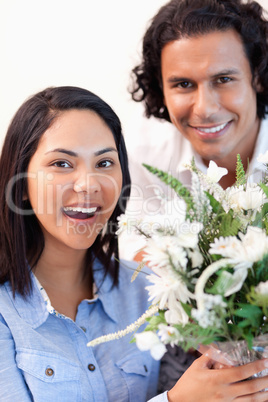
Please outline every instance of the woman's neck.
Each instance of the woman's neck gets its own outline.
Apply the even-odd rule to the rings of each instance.
[[[70,250],[68,252],[57,249],[52,250],[52,249],[45,248],[34,270],[35,275],[47,293],[52,305],[58,312],[67,316],[75,320],[78,306],[83,299],[89,299],[93,297],[93,285],[90,271],[86,274],[85,269],[86,250]]]

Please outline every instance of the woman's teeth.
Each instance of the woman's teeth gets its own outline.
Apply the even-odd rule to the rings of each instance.
[[[64,212],[74,211],[72,212],[80,212],[88,214],[94,214],[97,210],[99,208],[95,207],[88,208],[74,207],[65,207],[63,208]]]
[[[215,133],[219,131],[220,131],[227,126],[228,122],[226,123],[224,123],[218,126],[213,127],[209,128],[200,127],[202,128],[197,127],[198,130],[208,134],[211,133]]]

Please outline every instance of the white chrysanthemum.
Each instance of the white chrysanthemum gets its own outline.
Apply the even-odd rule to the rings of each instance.
[[[135,218],[128,216],[130,215],[125,214],[121,214],[117,219],[118,219],[118,227],[119,227],[116,233],[118,235],[125,231],[129,234],[135,231],[136,227],[140,221]]]
[[[228,174],[228,170],[226,168],[218,167],[216,163],[214,161],[210,161],[209,164],[209,166],[207,170],[207,175],[212,182],[216,183],[224,176]]]
[[[268,281],[264,282],[260,282],[255,288],[256,293],[258,293],[264,295],[268,295]]]
[[[179,342],[183,340],[183,338],[177,329],[171,326],[170,326],[163,324],[159,324],[158,329],[159,327],[158,335],[163,343],[165,344],[169,344],[173,347],[174,346]]]
[[[258,261],[262,259],[264,255],[268,253],[268,237],[263,229],[257,227],[249,226],[245,235],[241,233],[239,235],[243,246],[244,252],[244,259],[253,263]]]
[[[268,164],[268,151],[266,151],[265,154],[261,154],[257,157],[257,161],[261,163]]]
[[[221,255],[221,256],[230,258],[235,259],[235,260],[240,258],[238,257],[241,257],[241,252],[243,252],[243,248],[240,240],[233,236],[223,237],[221,236],[219,239],[217,238],[214,239],[214,243],[211,243],[210,246],[209,253],[212,254]]]
[[[165,345],[161,342],[159,338],[154,332],[150,331],[144,331],[146,332],[138,333],[135,335],[137,348],[138,347],[141,351],[146,351],[150,350],[150,352],[152,356],[155,360],[160,360],[165,353],[166,349]]]
[[[231,187],[226,190],[226,200],[228,204],[233,210],[237,211],[246,210],[244,211],[253,210],[257,210],[265,203],[266,199],[262,189],[254,183],[252,184],[247,184],[246,189],[244,189],[244,186],[235,187]]]
[[[240,239],[231,236],[225,238],[221,237],[210,244],[211,247],[209,251],[212,254],[217,254],[231,259],[233,264],[237,266],[234,268],[248,268],[252,266],[254,262],[260,261],[267,252],[268,254],[268,238],[264,230],[257,227],[248,226],[246,235],[239,234]]]
[[[178,301],[182,301],[184,303],[189,302],[191,294],[188,290],[186,285],[180,277],[170,270],[163,268],[154,268],[154,272],[158,275],[152,274],[147,276],[147,279],[153,284],[146,287],[149,293],[149,301],[153,300],[154,305],[159,302],[159,309],[164,309],[166,308],[172,310],[177,308]]]
[[[156,236],[151,239],[149,239],[146,246],[144,250],[145,252],[144,261],[148,262],[148,266],[150,266],[154,271],[154,267],[172,267],[172,264],[177,267],[186,268],[187,262],[188,261],[186,252],[180,245],[177,238],[173,236],[157,237]]]

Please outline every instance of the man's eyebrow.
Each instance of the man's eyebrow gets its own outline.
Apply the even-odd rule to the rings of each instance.
[[[238,75],[240,74],[240,70],[233,68],[229,68],[231,69],[226,69],[222,70],[217,73],[212,75],[212,77],[226,76],[233,75]]]
[[[225,69],[220,71],[216,73],[211,76],[212,78],[216,78],[222,76],[238,75],[241,73],[238,69],[232,68],[228,69]],[[191,78],[182,76],[177,76],[173,75],[168,78],[168,83],[174,83],[186,81],[186,82],[191,81],[192,81]]]
[[[73,157],[78,157],[78,155],[77,153],[70,150],[65,149],[61,148],[57,148],[50,151],[46,152],[46,154],[58,152],[59,153],[63,153]],[[101,149],[95,152],[94,153],[95,156],[99,156],[106,153],[110,152],[114,152],[118,153],[117,149],[113,147],[106,147],[108,148]]]

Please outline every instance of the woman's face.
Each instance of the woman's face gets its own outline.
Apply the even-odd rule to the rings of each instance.
[[[91,110],[74,110],[62,112],[49,129],[43,134],[36,151],[30,161],[28,169],[28,197],[34,211],[42,229],[45,240],[45,247],[53,243],[54,247],[84,250],[90,247],[110,217],[117,203],[122,187],[122,173],[118,153],[112,132],[103,120]]]

